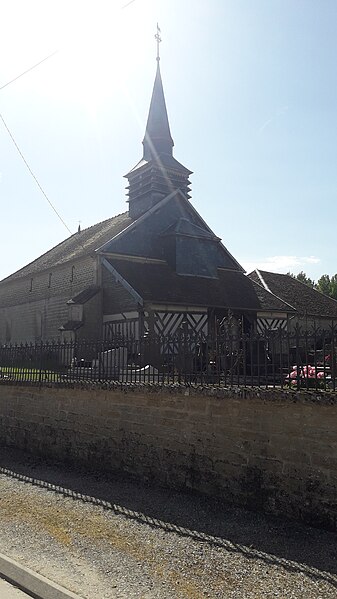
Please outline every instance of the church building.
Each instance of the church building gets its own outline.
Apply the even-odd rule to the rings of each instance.
[[[165,101],[158,55],[156,73],[143,144],[142,158],[125,176],[128,182],[128,211],[94,225],[71,236],[29,264],[0,282],[0,344],[53,340],[109,339],[116,333],[140,336],[147,332],[169,334],[175,332],[182,324],[195,332],[208,330],[215,318],[221,320],[230,312],[244,320],[247,330],[263,322],[286,323],[289,315],[294,314],[294,307],[274,294],[256,278],[245,276],[244,270],[198,213],[190,200],[190,177],[192,173],[173,156],[173,144]]]

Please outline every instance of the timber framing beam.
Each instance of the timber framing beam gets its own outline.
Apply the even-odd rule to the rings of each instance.
[[[106,258],[102,258],[102,264],[113,276],[116,281],[122,285],[141,307],[144,305],[143,299],[133,288],[118,272],[108,261]]]

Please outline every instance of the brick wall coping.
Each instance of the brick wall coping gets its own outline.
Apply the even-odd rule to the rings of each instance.
[[[17,387],[24,387],[61,389],[68,388],[76,390],[122,392],[126,394],[133,393],[164,394],[171,394],[189,396],[202,396],[220,399],[232,398],[243,399],[259,399],[266,401],[319,404],[324,405],[337,405],[337,391],[309,390],[304,389],[299,391],[291,389],[247,387],[233,386],[222,387],[207,385],[171,383],[134,383],[130,382],[124,383],[116,381],[80,381],[72,382],[66,381],[53,383],[49,382],[14,381],[0,379],[0,386]]]

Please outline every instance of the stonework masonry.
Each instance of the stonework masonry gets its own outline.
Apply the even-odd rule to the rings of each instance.
[[[2,283],[0,298],[0,343],[36,342],[42,340],[48,341],[60,338],[60,326],[72,318],[67,301],[87,287],[101,283],[103,288],[103,294],[99,294],[87,303],[83,315],[84,325],[77,333],[77,339],[100,339],[102,335],[102,314],[118,313],[129,310],[134,310],[138,308],[136,302],[120,283],[116,282],[110,273],[103,269],[103,276],[101,281],[96,257],[87,256],[82,258],[59,265],[48,270],[40,271],[24,277],[16,277]]]
[[[219,497],[231,503],[296,519],[334,530],[337,526],[337,398],[331,393],[246,389],[242,390],[170,386],[76,384],[71,386],[26,386],[1,382],[0,387],[0,444],[17,447],[34,453],[101,470],[107,474],[122,471],[162,485],[182,489],[189,489]]]
[[[48,340],[56,339],[60,336],[59,327],[70,318],[67,302],[71,297],[85,288],[96,283],[96,259],[88,256],[80,260],[75,260],[41,272],[34,273],[30,276],[13,278],[3,282],[0,297],[0,343],[15,343],[23,341],[33,342],[42,339]]]

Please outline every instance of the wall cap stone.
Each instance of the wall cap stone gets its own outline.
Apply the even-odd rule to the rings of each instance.
[[[337,392],[318,390],[299,390],[275,388],[269,388],[229,386],[225,387],[208,385],[172,383],[161,383],[105,381],[75,381],[50,382],[18,381],[7,379],[0,379],[0,386],[48,389],[69,389],[88,391],[96,391],[103,390],[111,392],[118,392],[122,391],[126,394],[135,393],[146,393],[150,395],[171,394],[193,397],[201,396],[222,399],[232,398],[243,399],[258,399],[264,401],[333,405],[337,404]]]

